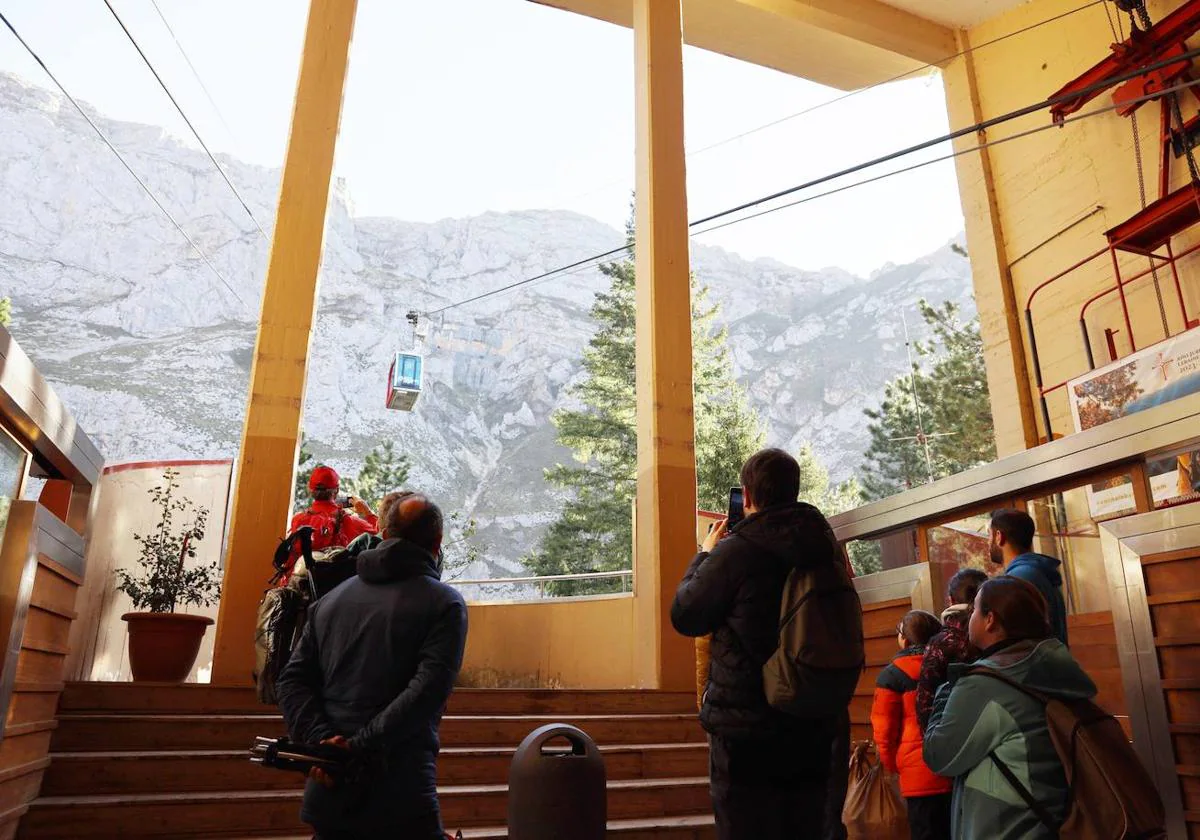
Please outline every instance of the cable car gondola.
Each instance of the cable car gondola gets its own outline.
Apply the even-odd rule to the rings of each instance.
[[[423,356],[416,352],[417,339],[424,336],[418,325],[419,313],[409,312],[407,317],[414,329],[414,347],[412,351],[403,351],[397,352],[389,372],[386,405],[389,410],[412,411],[422,390],[423,376]]]

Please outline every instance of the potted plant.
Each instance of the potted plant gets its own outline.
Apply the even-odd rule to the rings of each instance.
[[[160,514],[160,521],[151,533],[133,535],[141,554],[136,571],[117,569],[118,590],[129,596],[136,611],[122,615],[129,632],[129,657],[134,681],[179,682],[186,679],[194,664],[206,629],[214,621],[209,617],[176,613],[176,609],[185,606],[211,606],[220,599],[220,571],[216,564],[197,566],[188,562],[195,560],[197,545],[204,539],[209,510],[179,495],[178,471],[168,468],[164,474],[164,483],[147,490]]]

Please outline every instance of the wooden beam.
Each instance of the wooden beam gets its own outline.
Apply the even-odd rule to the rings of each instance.
[[[312,0],[310,8],[273,240],[251,373],[250,393],[242,441],[215,646],[212,682],[226,684],[248,684],[252,680],[256,607],[271,570],[270,561],[277,543],[287,527],[317,291],[327,204],[357,0]]]
[[[687,691],[694,686],[694,643],[676,634],[670,624],[670,605],[682,574],[695,552],[696,476],[695,472],[689,250],[686,191],[683,106],[682,13],[680,0],[634,0],[636,115],[636,369],[638,443],[635,554],[637,610],[637,671],[642,687]]]
[[[944,62],[956,52],[955,32],[947,27],[876,0],[736,0],[742,4],[769,11],[779,16],[815,26],[823,30],[924,63],[937,64]]]

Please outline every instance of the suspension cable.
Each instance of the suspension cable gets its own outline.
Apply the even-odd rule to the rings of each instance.
[[[143,179],[135,172],[127,161],[81,105],[66,89],[41,58],[24,39],[4,14],[0,11],[0,21],[4,24],[51,80],[64,96],[75,108],[163,214],[179,232],[221,283],[244,307],[249,307],[246,302],[221,274],[208,256],[152,191]]]
[[[174,95],[109,0],[103,0],[105,5],[175,108],[219,174],[251,220],[264,240],[270,244],[270,239],[243,197],[200,134]]]

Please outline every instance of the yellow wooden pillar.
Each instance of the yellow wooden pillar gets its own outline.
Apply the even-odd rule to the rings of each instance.
[[[685,691],[694,684],[695,664],[693,642],[674,633],[668,615],[674,591],[695,550],[696,475],[695,471],[689,254],[684,146],[681,0],[634,0],[636,107],[636,363],[638,436],[637,521],[635,545],[637,607],[637,666],[640,685]]]
[[[327,204],[357,0],[311,0],[276,222],[251,372],[249,398],[241,447],[214,654],[213,683],[250,684],[254,658],[254,629],[257,603],[271,571],[270,562],[276,543],[287,527],[317,291]]]

